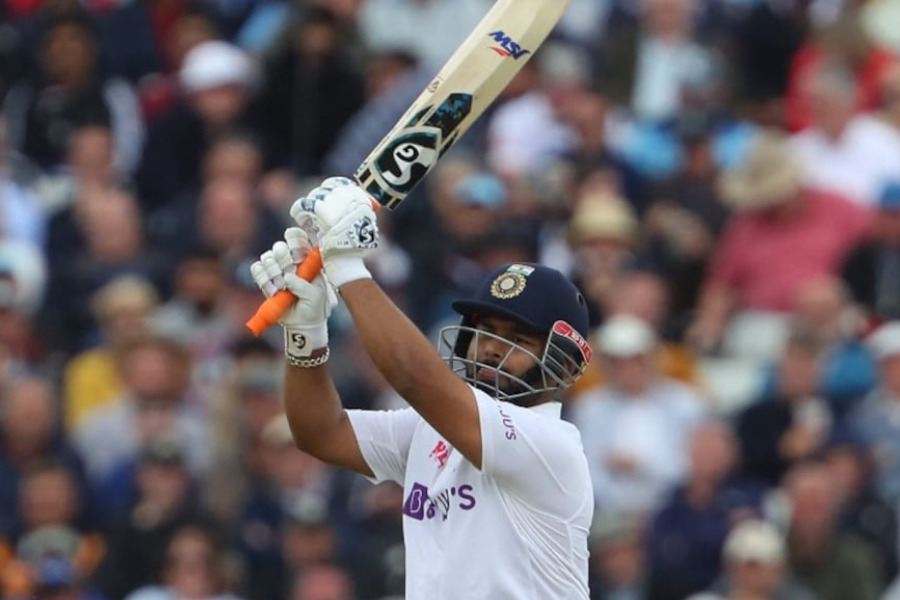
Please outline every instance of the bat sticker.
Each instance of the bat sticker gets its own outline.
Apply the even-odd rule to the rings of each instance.
[[[417,113],[391,143],[387,145],[374,162],[372,168],[375,180],[366,187],[377,201],[390,208],[397,201],[395,196],[404,197],[424,178],[456,138],[455,132],[472,111],[473,98],[471,94],[454,93],[436,108],[428,107]]]

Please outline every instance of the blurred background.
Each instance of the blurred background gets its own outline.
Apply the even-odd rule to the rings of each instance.
[[[553,36],[453,152],[396,212],[380,214],[384,243],[370,263],[376,278],[429,337],[456,319],[448,304],[501,262],[540,261],[569,273],[590,301],[595,362],[565,400],[564,415],[582,431],[598,504],[591,540],[591,598],[611,600],[897,600],[900,471],[900,0],[575,0]],[[491,0],[1,0],[0,9],[0,595],[5,598],[103,599],[398,600],[403,599],[402,491],[329,468],[293,448],[281,407],[282,348],[278,327],[256,340],[242,326],[261,300],[247,266],[283,234],[291,202],[325,176],[350,175],[485,13]],[[346,407],[382,409],[404,406],[366,358],[346,312],[332,316],[333,370]]]

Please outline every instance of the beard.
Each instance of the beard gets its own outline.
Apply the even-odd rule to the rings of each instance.
[[[522,374],[518,376],[508,372],[494,364],[486,362],[481,362],[477,365],[471,364],[466,367],[467,376],[476,388],[499,400],[504,400],[516,405],[526,407],[532,405],[536,397],[542,394],[545,390],[535,389],[541,387],[542,377],[542,366],[534,365]],[[486,367],[496,370],[495,381],[485,381],[477,377],[477,370],[481,367]],[[497,394],[498,390],[501,394]]]

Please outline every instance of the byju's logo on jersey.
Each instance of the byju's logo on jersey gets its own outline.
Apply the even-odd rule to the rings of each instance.
[[[414,483],[404,503],[403,513],[410,518],[421,521],[439,516],[442,521],[446,521],[452,507],[467,511],[473,509],[476,504],[476,499],[472,494],[473,486],[466,484],[444,490],[434,498],[430,497],[428,487],[419,483]]]
[[[521,44],[514,40],[502,30],[498,30],[487,34],[498,44],[490,49],[504,57],[510,57],[517,60],[532,53],[530,50],[523,48]]]

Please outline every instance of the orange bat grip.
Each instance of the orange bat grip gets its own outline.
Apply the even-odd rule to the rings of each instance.
[[[281,290],[263,302],[252,317],[246,322],[246,326],[255,336],[259,336],[269,327],[277,323],[283,314],[293,305],[296,300],[295,296],[287,290]],[[315,247],[298,266],[296,273],[300,278],[311,282],[319,273],[323,266],[321,254],[319,247]],[[381,205],[373,200],[372,205],[376,210],[380,209]]]
[[[293,305],[296,300],[295,296],[288,290],[281,290],[264,301],[253,316],[247,321],[246,326],[254,335],[259,336],[269,327],[277,323],[281,316]],[[307,281],[312,281],[318,275],[322,268],[322,260],[319,247],[315,247],[298,266],[296,272],[299,277]]]

